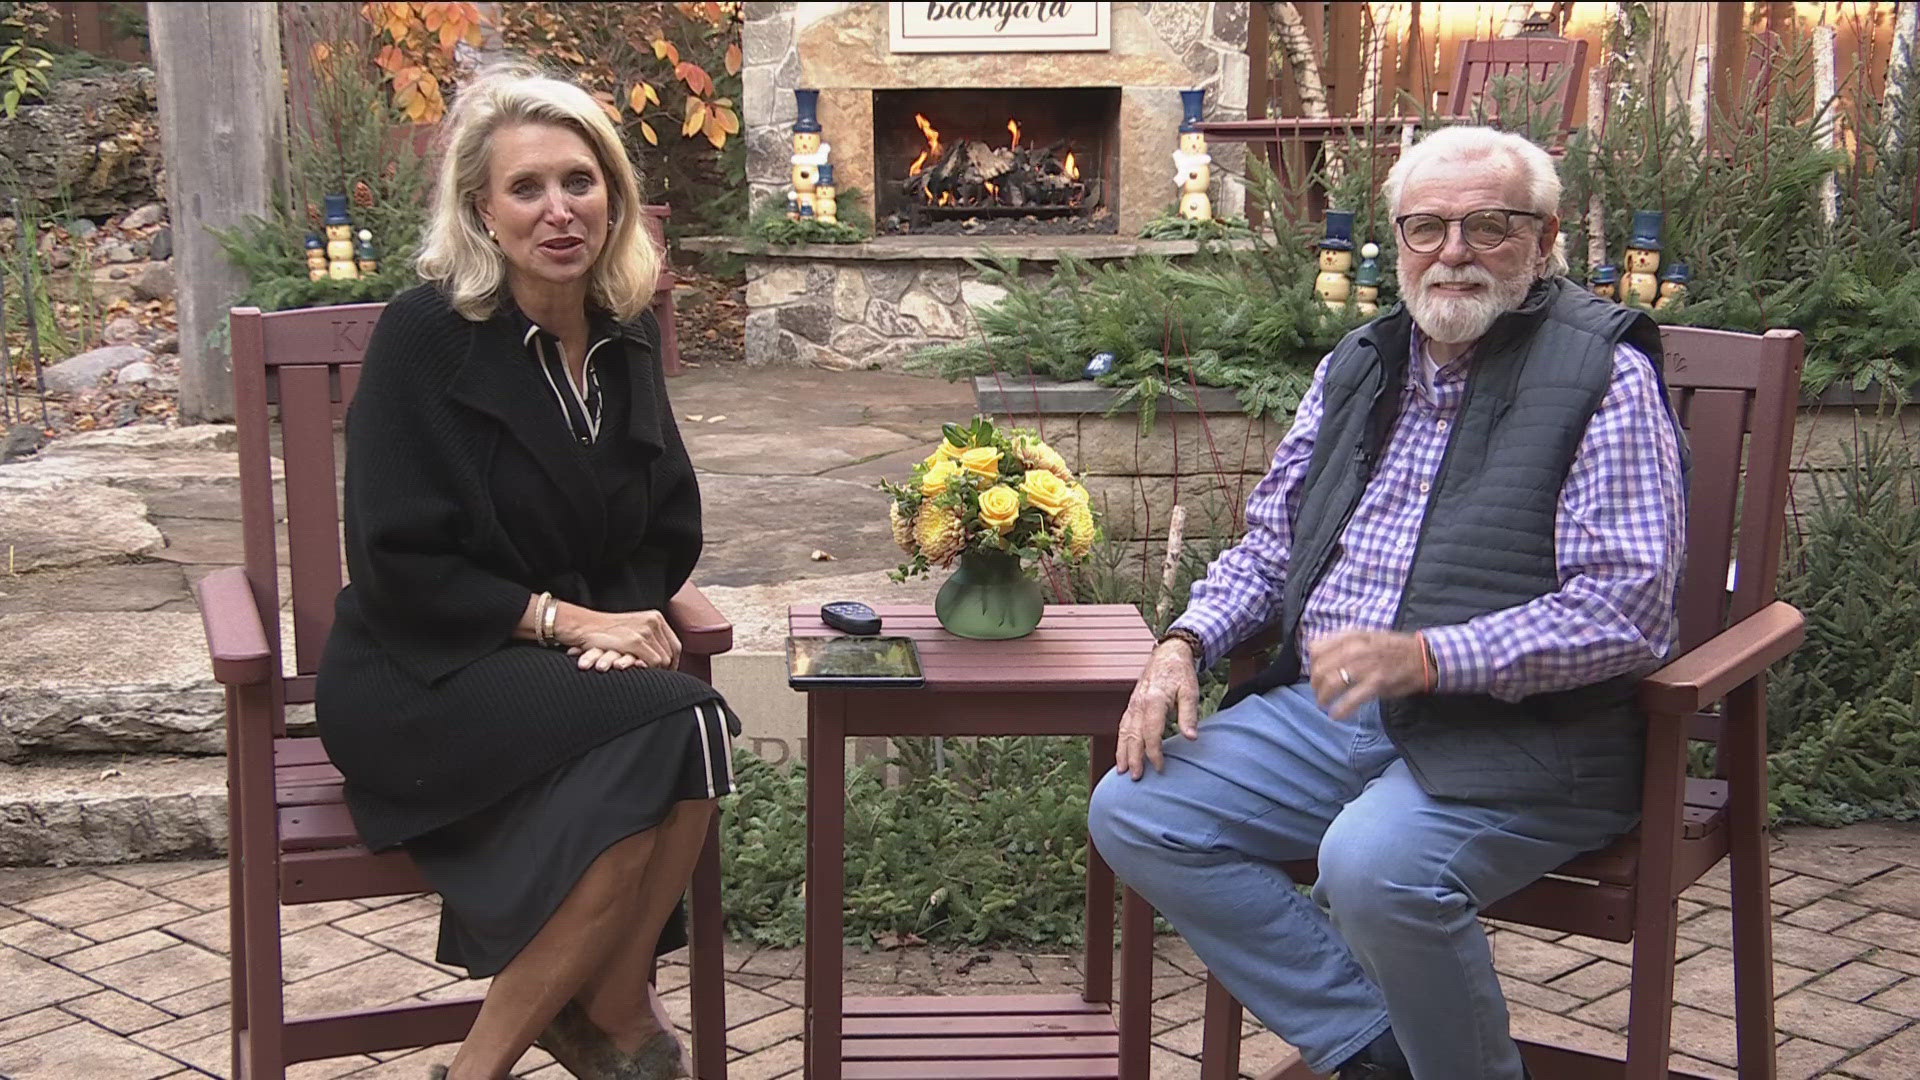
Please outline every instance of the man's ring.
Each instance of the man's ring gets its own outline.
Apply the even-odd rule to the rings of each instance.
[[[1351,686],[1354,681],[1349,671],[1343,667],[1338,672],[1344,684]]]

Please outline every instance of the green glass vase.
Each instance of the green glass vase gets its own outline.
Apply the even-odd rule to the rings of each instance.
[[[1016,556],[1003,551],[969,551],[961,555],[959,566],[940,589],[935,600],[935,612],[941,625],[956,636],[984,640],[1019,639],[1033,631],[1041,619],[1045,599],[1038,582],[1024,574]]]

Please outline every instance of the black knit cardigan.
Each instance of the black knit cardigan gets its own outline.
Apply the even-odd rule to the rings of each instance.
[[[563,652],[513,640],[530,595],[542,591],[602,611],[660,610],[690,575],[701,550],[700,494],[667,397],[652,314],[612,328],[624,352],[628,422],[586,447],[576,441],[506,310],[481,323],[463,318],[430,284],[395,297],[375,327],[348,419],[344,522],[349,584],[342,590],[315,691],[320,737],[347,780],[347,800],[365,840],[379,849],[467,815],[618,734],[716,696],[706,683],[674,671],[579,672]]]

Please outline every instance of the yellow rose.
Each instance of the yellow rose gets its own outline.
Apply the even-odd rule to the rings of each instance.
[[[926,469],[921,482],[921,491],[924,496],[931,497],[944,493],[953,479],[960,475],[960,468],[951,461],[944,460],[937,462]]]
[[[957,447],[943,439],[925,460],[925,464],[931,466],[942,460],[957,460],[963,452],[963,448]]]
[[[1027,472],[1021,490],[1030,504],[1041,509],[1051,518],[1072,505],[1074,496],[1070,488],[1054,473],[1037,467]]]
[[[959,456],[960,467],[966,471],[990,480],[997,479],[1000,473],[1000,464],[1001,452],[995,447],[978,447],[964,450]]]
[[[1020,497],[1012,488],[1004,484],[997,484],[981,492],[979,499],[980,516],[982,521],[1003,534],[1011,530],[1017,521],[1020,513]]]

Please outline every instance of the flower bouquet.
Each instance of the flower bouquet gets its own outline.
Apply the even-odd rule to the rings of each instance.
[[[959,636],[984,639],[1018,638],[1034,630],[1045,600],[1026,567],[1044,558],[1077,563],[1089,555],[1097,530],[1087,490],[1078,483],[1062,457],[1030,430],[997,427],[985,417],[976,417],[969,426],[944,425],[942,442],[913,471],[907,484],[881,483],[891,498],[889,516],[894,539],[912,559],[891,575],[899,580],[960,564],[939,592],[935,607],[942,626]]]

